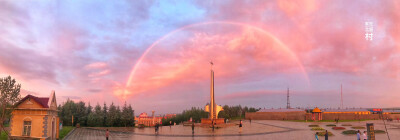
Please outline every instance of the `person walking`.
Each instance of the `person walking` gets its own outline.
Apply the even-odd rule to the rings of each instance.
[[[315,135],[315,139],[318,140],[319,140],[318,137],[318,132],[316,132]]]
[[[329,137],[328,132],[326,129],[325,136],[325,140],[328,140],[328,135]]]
[[[108,140],[109,136],[109,131],[110,130],[106,129],[106,132],[105,137],[106,135],[106,140]]]
[[[239,133],[243,132],[242,131],[242,120],[240,120],[239,127]]]
[[[192,135],[194,135],[194,130],[195,124],[196,123],[192,122]]]
[[[170,123],[170,128],[171,130],[172,121],[168,122]]]
[[[159,128],[158,123],[156,123],[155,128],[155,132],[157,136],[158,134],[158,126]]]
[[[367,134],[367,132],[365,130],[363,134],[363,139],[366,140],[368,139]]]
[[[214,131],[214,121],[212,119],[212,131]]]
[[[360,133],[359,129],[357,132],[357,140],[361,140]]]

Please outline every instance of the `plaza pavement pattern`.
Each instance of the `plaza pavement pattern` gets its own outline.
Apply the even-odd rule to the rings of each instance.
[[[334,123],[330,122],[296,122],[286,121],[264,120],[253,120],[251,124],[249,121],[244,121],[242,132],[239,132],[239,128],[238,125],[229,127],[216,129],[214,131],[210,128],[196,126],[194,135],[192,135],[191,126],[185,126],[179,125],[170,127],[168,126],[164,126],[160,127],[159,134],[155,135],[154,128],[145,128],[141,129],[137,128],[108,128],[110,131],[110,140],[129,140],[133,139],[148,140],[178,140],[189,139],[204,140],[208,139],[217,140],[251,140],[255,139],[270,140],[313,140],[315,139],[314,135],[316,131],[312,131],[308,125],[315,124],[333,133],[335,135],[328,138],[332,140],[352,140],[356,139],[356,135],[345,135],[341,134],[343,130],[333,130],[325,125]],[[68,140],[100,140],[105,139],[105,128],[77,128],[64,139]],[[350,124],[353,126],[365,126],[366,123],[374,123],[376,130],[385,130],[383,123],[380,119],[375,121],[345,122],[337,124],[337,126],[341,126],[343,124]],[[400,138],[400,122],[387,122],[387,128],[390,135],[391,139],[395,139]],[[385,134],[376,134],[376,140],[387,140],[387,135]],[[345,126],[346,130],[352,130],[351,126]],[[361,132],[367,129],[360,129]],[[320,139],[324,139],[324,137],[319,137]],[[231,122],[235,124],[239,122]]]

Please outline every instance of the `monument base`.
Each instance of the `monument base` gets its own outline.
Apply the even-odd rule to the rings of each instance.
[[[212,119],[206,118],[202,118],[201,120],[201,124],[212,124]],[[219,119],[214,119],[214,124],[224,124],[225,123],[224,118],[217,118]]]

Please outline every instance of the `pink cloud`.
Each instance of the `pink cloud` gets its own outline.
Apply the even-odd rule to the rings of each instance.
[[[243,99],[252,98],[258,98],[267,97],[274,94],[279,94],[284,95],[285,91],[281,91],[265,90],[256,90],[258,91],[254,91],[240,92],[232,93],[222,96],[216,97],[223,100]]]
[[[104,76],[110,73],[110,70],[105,70],[95,73],[90,74],[89,77],[97,77]]]
[[[278,43],[274,38],[252,28],[225,24],[212,24],[204,27],[210,27],[215,26],[219,27],[222,31],[208,33],[194,28],[180,33],[190,33],[191,38],[186,38],[178,43],[172,42],[172,44],[166,40],[154,48],[146,57],[141,64],[140,68],[135,75],[134,80],[127,89],[129,96],[140,94],[151,93],[160,88],[171,86],[171,84],[182,83],[185,85],[203,82],[209,78],[209,66],[208,62],[211,60],[215,62],[214,69],[217,71],[216,76],[226,83],[238,82],[246,76],[246,80],[257,79],[262,75],[266,76],[277,72],[282,73],[296,73],[302,76],[301,70],[301,66],[293,55],[283,45]],[[120,89],[118,95],[121,95],[124,90]],[[176,36],[180,36],[179,32]]]
[[[99,69],[104,68],[108,66],[108,64],[104,62],[93,62],[95,63],[91,63],[85,66],[85,69]]]

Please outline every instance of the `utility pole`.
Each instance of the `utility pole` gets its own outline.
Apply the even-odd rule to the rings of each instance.
[[[345,109],[343,107],[343,100],[342,87],[342,83],[341,86],[341,109]]]
[[[290,109],[290,103],[289,96],[290,98],[289,93],[289,87],[287,90],[287,109]]]

